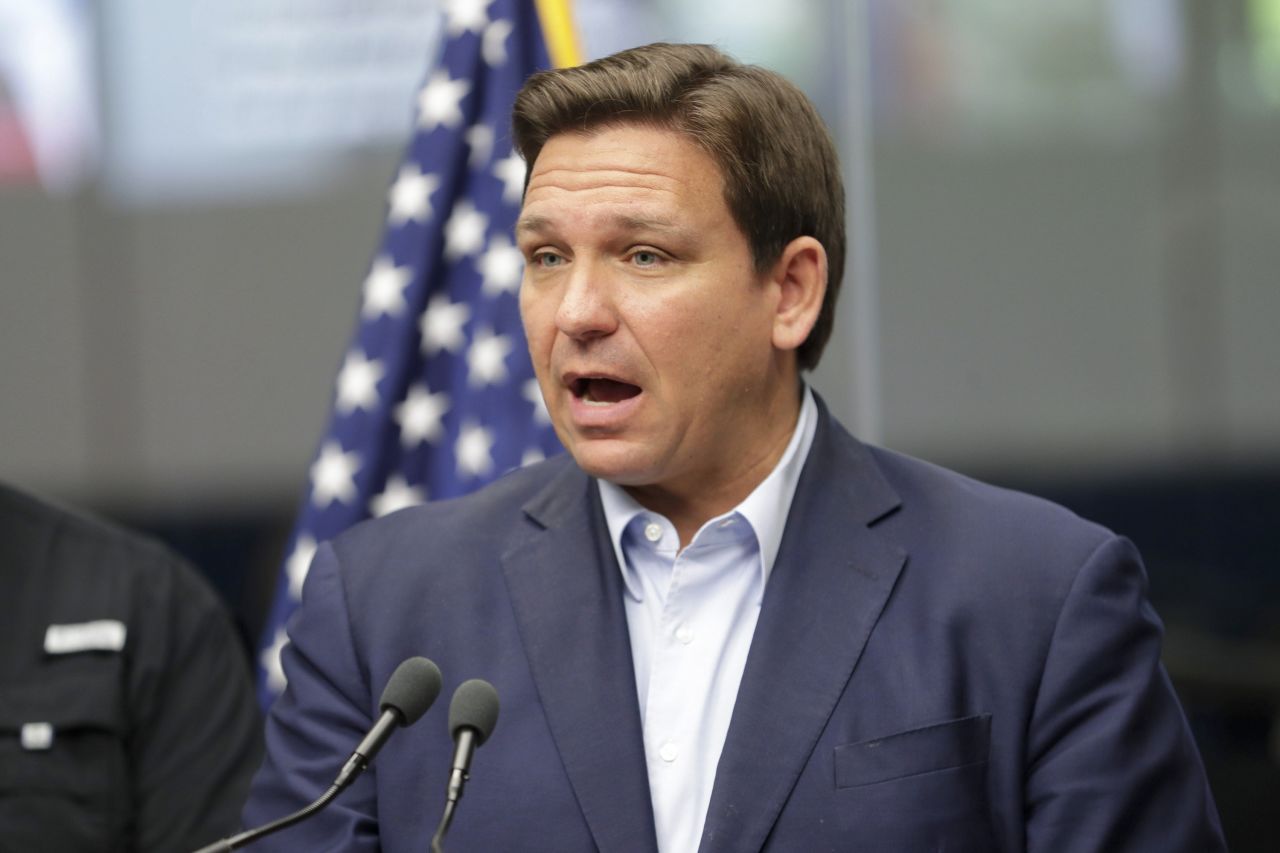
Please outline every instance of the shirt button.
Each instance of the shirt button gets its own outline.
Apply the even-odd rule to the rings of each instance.
[[[651,542],[657,542],[662,538],[663,532],[662,528],[657,522],[649,522],[644,529],[644,534],[647,540]]]
[[[661,746],[659,754],[664,761],[669,763],[675,761],[679,754],[679,750],[677,746],[674,742],[668,741]]]
[[[681,625],[675,632],[676,639],[683,644],[688,645],[694,640],[694,631],[688,625]]]

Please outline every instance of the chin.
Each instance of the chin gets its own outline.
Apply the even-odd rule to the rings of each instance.
[[[639,457],[633,449],[601,446],[607,444],[619,444],[619,442],[581,439],[566,447],[580,468],[593,477],[606,480],[622,486],[643,485],[650,482],[651,466],[648,461]]]

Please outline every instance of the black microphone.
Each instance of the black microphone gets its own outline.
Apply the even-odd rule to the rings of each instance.
[[[499,711],[499,702],[495,688],[485,680],[473,679],[465,682],[456,689],[451,701],[449,715],[449,727],[455,746],[444,812],[432,841],[432,853],[442,853],[444,837],[451,823],[456,806],[462,795],[465,783],[469,778],[469,769],[475,749],[487,740],[496,724]]]
[[[396,728],[410,725],[418,720],[436,700],[442,685],[442,676],[436,664],[424,657],[413,657],[402,662],[393,673],[380,698],[381,715],[343,766],[332,785],[315,801],[297,812],[257,828],[245,831],[202,848],[194,853],[227,853],[304,820],[324,808],[361,773],[365,770]]]
[[[336,778],[334,786],[340,789],[347,787],[369,764],[397,727],[407,726],[417,721],[435,701],[441,689],[443,676],[435,663],[424,657],[414,657],[405,660],[397,668],[387,683],[380,700],[381,715],[354,751]]]

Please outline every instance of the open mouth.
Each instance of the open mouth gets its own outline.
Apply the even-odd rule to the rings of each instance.
[[[587,404],[606,405],[621,402],[636,396],[642,391],[638,386],[612,379],[601,377],[580,377],[570,383],[570,390],[573,395]]]

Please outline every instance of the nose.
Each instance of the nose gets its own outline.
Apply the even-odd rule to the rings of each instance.
[[[609,285],[602,271],[588,263],[578,262],[567,279],[556,314],[556,326],[560,332],[575,340],[585,341],[606,336],[613,333],[617,328],[618,320]]]

